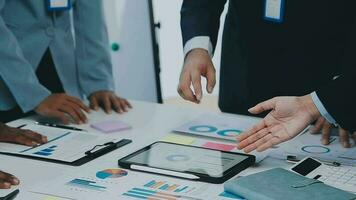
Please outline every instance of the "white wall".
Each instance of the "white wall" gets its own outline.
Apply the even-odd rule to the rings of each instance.
[[[180,72],[183,64],[183,54],[182,39],[180,27],[180,11],[182,0],[153,0],[155,17],[156,21],[161,23],[161,28],[158,32],[158,40],[160,47],[161,73],[161,79],[162,93],[163,99],[179,96],[176,91],[178,83],[179,77]],[[217,70],[217,84],[213,94],[218,95],[219,79],[220,60],[221,50],[221,28],[220,31],[218,45],[214,57],[213,61]],[[222,21],[221,25],[223,25],[224,18],[226,13],[222,14]]]
[[[104,5],[109,34],[110,44],[117,43],[120,45],[120,49],[116,52],[111,50],[111,54],[113,62],[113,70],[115,81],[116,91],[119,95],[130,99],[157,102],[157,95],[155,67],[154,63],[151,28],[149,10],[149,5],[147,0],[104,0]]]

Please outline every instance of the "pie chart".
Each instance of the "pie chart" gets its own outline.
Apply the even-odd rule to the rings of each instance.
[[[242,133],[242,131],[241,130],[233,129],[229,129],[225,130],[222,130],[217,132],[218,135],[225,137],[234,137]]]
[[[123,177],[124,176],[128,175],[128,172],[124,170],[120,169],[105,169],[107,170],[100,171],[96,173],[96,177],[100,179],[115,178]]]

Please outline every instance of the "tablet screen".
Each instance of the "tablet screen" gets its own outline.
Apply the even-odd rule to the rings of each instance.
[[[157,168],[168,169],[176,171],[184,172],[192,172],[202,174],[206,174],[212,177],[222,177],[225,171],[226,171],[248,158],[248,156],[241,155],[232,153],[223,152],[201,148],[192,147],[173,144],[167,143],[155,143],[149,148],[142,151],[132,157],[130,157],[125,161],[133,164],[137,164],[144,165]]]

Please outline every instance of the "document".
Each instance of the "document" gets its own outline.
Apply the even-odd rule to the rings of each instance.
[[[34,131],[39,133],[48,137],[48,143],[38,146],[34,147],[30,147],[22,145],[13,144],[5,143],[0,143],[0,152],[9,153],[13,154],[44,158],[69,162],[73,162],[85,156],[85,152],[92,149],[94,146],[104,144],[108,142],[115,142],[116,140],[112,138],[91,134],[87,132],[76,131],[58,128],[44,126],[33,124],[29,124],[21,129],[26,129]]]
[[[236,115],[223,115],[205,114],[192,121],[188,122],[177,128],[174,131],[182,133],[190,134],[208,137],[217,138],[234,141],[236,141],[236,137],[244,131],[248,130],[250,128],[260,120],[259,118],[247,117]]]
[[[313,135],[308,132],[303,134],[284,144],[280,145],[281,146],[270,153],[272,157],[285,159],[287,155],[291,155],[296,156],[300,159],[307,157],[312,157],[318,159],[322,161],[335,162],[346,165],[356,165],[356,148],[354,143],[351,148],[343,148],[339,141],[339,136],[330,136],[330,145],[321,145],[321,135]]]
[[[184,180],[130,171],[119,168],[104,168],[100,169],[95,169],[77,170],[71,174],[59,177],[56,179],[47,181],[29,188],[30,193],[40,194],[47,196],[54,196],[63,199],[80,200],[97,199],[120,200],[154,199],[161,200],[218,200],[241,199],[235,196],[229,195],[224,192],[222,185],[210,184]]]

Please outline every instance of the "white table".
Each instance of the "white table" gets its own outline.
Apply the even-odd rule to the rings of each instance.
[[[206,112],[202,110],[174,106],[149,103],[136,101],[132,101],[133,109],[129,112],[121,115],[117,114],[106,115],[103,111],[93,112],[89,115],[89,123],[104,121],[112,119],[117,119],[125,122],[131,125],[133,129],[111,134],[110,135],[119,138],[133,139],[132,143],[92,161],[80,167],[76,167],[54,164],[52,163],[1,155],[0,156],[1,162],[0,169],[15,175],[21,180],[20,193],[16,199],[23,199],[27,200],[34,199],[39,199],[39,197],[26,191],[26,188],[40,182],[55,178],[59,175],[57,172],[68,173],[79,168],[88,168],[100,166],[113,168],[117,167],[117,160],[122,157],[154,142],[159,140],[167,134],[173,129],[181,125],[186,122],[195,118]],[[244,171],[244,173],[253,173],[275,167],[289,167],[289,165],[284,161],[267,158],[257,166]],[[27,123],[33,123],[34,119],[29,118],[27,119],[21,119],[10,123],[10,125],[15,126]],[[91,128],[89,124],[75,126],[95,133],[102,134]],[[218,186],[222,188],[223,185]]]

